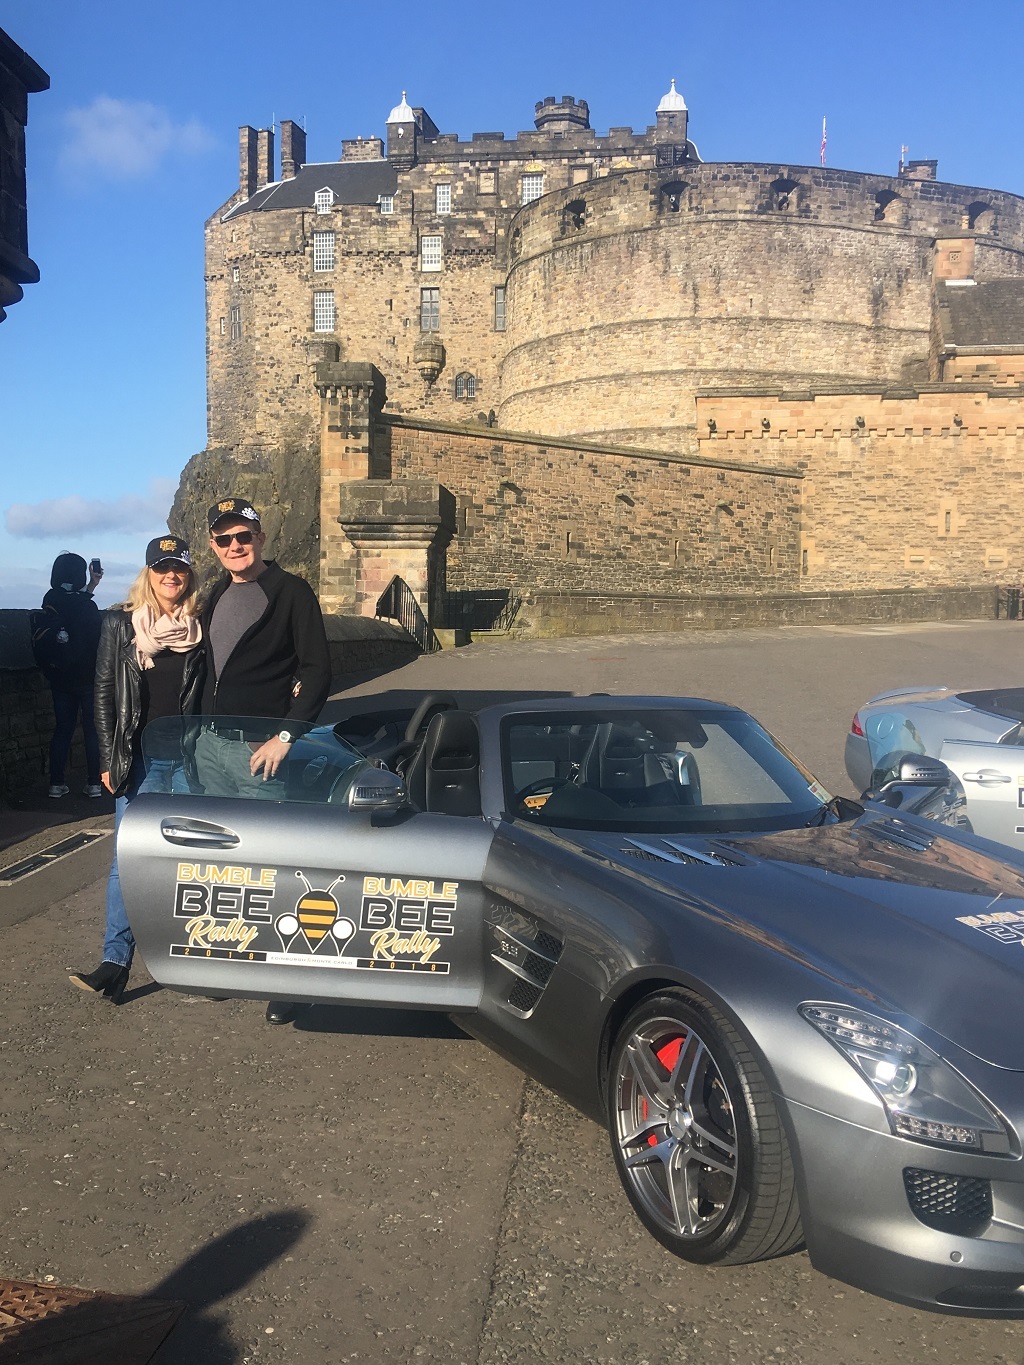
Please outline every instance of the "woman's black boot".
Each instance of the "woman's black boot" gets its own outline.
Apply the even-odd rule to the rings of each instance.
[[[69,980],[78,988],[95,993],[101,993],[114,1004],[120,1003],[129,977],[129,969],[116,963],[104,961],[99,968],[90,973],[69,973]]]

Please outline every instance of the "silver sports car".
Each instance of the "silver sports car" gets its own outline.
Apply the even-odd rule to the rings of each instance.
[[[138,795],[125,812],[118,840],[122,885],[142,955],[157,982],[189,992],[442,1011],[609,1129],[615,1166],[635,1214],[664,1245],[691,1263],[732,1264],[779,1256],[804,1243],[819,1270],[875,1293],[928,1309],[982,1316],[1024,1317],[1024,1053],[1020,1029],[1024,963],[1024,858],[913,812],[946,781],[941,764],[903,760],[875,801],[860,804],[832,796],[746,712],[707,700],[563,696],[496,706],[471,714],[435,698],[412,720],[407,737],[380,713],[309,731],[293,744],[285,771],[254,798],[203,795],[192,726],[182,742],[192,795]],[[198,721],[251,748],[278,725],[269,721],[220,717]]]
[[[911,752],[939,759],[953,774],[962,798],[961,827],[1024,852],[1024,688],[956,692],[948,687],[903,688],[877,695],[856,712],[845,748],[846,771],[860,792],[889,777],[894,759]]]

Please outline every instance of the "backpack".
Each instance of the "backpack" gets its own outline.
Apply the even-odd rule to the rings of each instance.
[[[100,625],[99,614],[91,599],[75,594],[50,592],[44,600],[44,606],[28,613],[33,655],[38,666],[50,682],[72,690],[92,683]]]
[[[29,613],[32,652],[36,663],[42,672],[48,676],[62,677],[71,673],[79,661],[80,650],[76,649],[67,625],[51,606],[34,610]]]

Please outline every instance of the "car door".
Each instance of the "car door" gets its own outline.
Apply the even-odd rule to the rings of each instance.
[[[192,795],[140,794],[127,807],[118,835],[118,865],[129,919],[147,968],[159,983],[199,993],[458,1010],[475,1009],[481,992],[483,917],[482,873],[493,833],[482,819],[408,811],[386,818],[337,806]]]
[[[947,741],[943,742],[938,756],[960,779],[966,798],[966,814],[974,833],[1024,850],[1024,751],[1012,746],[975,741]]]

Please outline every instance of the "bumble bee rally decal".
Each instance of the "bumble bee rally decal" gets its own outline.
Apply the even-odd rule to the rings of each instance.
[[[363,876],[357,905],[355,894],[358,878],[348,883],[341,872],[312,880],[301,870],[294,873],[302,888],[294,906],[276,913],[273,903],[283,892],[278,869],[178,863],[173,917],[183,923],[188,942],[171,944],[170,956],[200,956],[219,960],[371,971],[392,971],[449,974],[450,962],[444,959],[443,946],[455,934],[459,883],[428,879]],[[351,910],[344,904],[346,886],[351,886]]]

